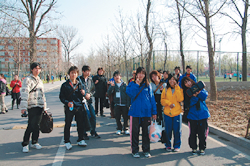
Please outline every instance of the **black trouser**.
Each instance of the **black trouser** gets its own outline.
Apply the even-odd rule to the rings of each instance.
[[[128,125],[128,107],[126,106],[118,106],[118,105],[114,107],[114,112],[117,125],[117,130],[122,130],[123,127],[124,132],[125,130],[126,132]],[[121,120],[121,114],[124,120],[124,122],[123,126],[122,128]]]
[[[207,119],[197,120],[190,120],[189,118],[188,122],[190,130],[189,143],[190,148],[195,149],[197,149],[197,136],[198,134],[199,144],[199,150],[205,150],[206,148],[206,140],[208,133],[208,124]]]
[[[130,116],[130,135],[131,133],[130,137],[131,147],[132,153],[136,153],[139,152],[139,139],[140,125],[142,128],[142,149],[144,153],[146,152],[150,152],[150,143],[148,130],[148,126],[149,126],[151,122],[150,117],[142,117],[144,118],[134,117]]]
[[[162,111],[161,98],[161,94],[155,94],[155,98],[157,110],[157,122],[161,122],[163,120]]]
[[[40,124],[42,117],[43,108],[37,107],[33,107],[35,108],[28,109],[28,125],[24,134],[22,145],[23,146],[27,146],[29,143],[29,141],[31,133],[32,133],[32,144],[36,144],[38,141],[39,134]]]
[[[12,91],[12,109],[13,107],[16,99],[17,108],[18,106],[19,105],[20,105],[21,98],[20,97],[20,92],[17,93],[13,93]]]
[[[68,107],[65,107],[65,118],[64,135],[64,142],[66,143],[70,142],[70,129],[73,118],[75,115],[75,118],[77,125],[78,138],[77,142],[83,140],[84,126],[83,116],[84,116],[83,112],[82,107],[77,107],[79,108],[74,107],[73,111],[70,111]]]
[[[103,115],[103,106],[105,98],[106,97],[100,98],[95,97],[95,113],[98,114],[98,110],[99,98],[100,100],[100,114]]]

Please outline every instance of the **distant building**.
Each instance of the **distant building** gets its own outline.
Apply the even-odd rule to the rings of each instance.
[[[0,37],[0,72],[4,74],[7,77],[11,77],[18,72],[18,66],[21,68],[19,73],[20,77],[27,76],[30,72],[30,57],[29,42],[29,38],[6,38]],[[34,57],[34,61],[41,63],[43,68],[41,76],[45,78],[45,75],[53,73],[55,75],[59,74],[62,70],[62,54],[61,41],[56,38],[37,38],[36,43],[37,50],[36,53],[36,57]]]

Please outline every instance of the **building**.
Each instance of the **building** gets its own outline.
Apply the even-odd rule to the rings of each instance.
[[[19,70],[19,77],[23,77],[27,76],[30,72],[30,63],[29,38],[14,38],[0,38],[0,72],[4,74],[10,81],[15,73],[17,75]],[[36,53],[36,57],[34,57],[34,61],[39,62],[42,66],[41,78],[45,78],[46,74],[50,74],[58,75],[62,70],[62,54],[61,41],[56,38],[37,38],[36,43],[37,50]]]

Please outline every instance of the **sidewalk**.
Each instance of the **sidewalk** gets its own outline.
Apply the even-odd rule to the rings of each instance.
[[[57,88],[61,86],[63,82],[64,84],[65,80],[61,80],[63,81],[57,81],[52,84],[53,83],[48,83],[44,84],[44,88],[45,92],[47,92]],[[7,107],[10,107],[12,102],[12,100],[11,96],[6,96],[5,99],[5,103]]]

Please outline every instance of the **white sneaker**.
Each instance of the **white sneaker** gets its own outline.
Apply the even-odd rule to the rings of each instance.
[[[66,145],[65,146],[67,150],[69,150],[73,147],[72,146],[69,142],[64,144]]]
[[[81,142],[77,142],[78,146],[81,146],[86,147],[87,145],[85,141],[83,140],[79,141]]]
[[[129,130],[126,130],[125,133],[126,135],[130,135],[130,134]]]
[[[43,147],[38,143],[34,144],[32,144],[31,147],[37,149],[41,149]]]
[[[117,130],[116,134],[119,135],[121,134],[121,130]]]
[[[23,148],[23,153],[28,153],[29,151],[29,145],[25,146]]]

